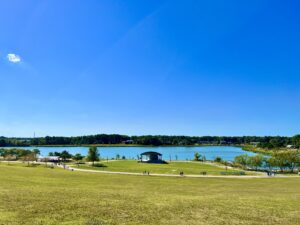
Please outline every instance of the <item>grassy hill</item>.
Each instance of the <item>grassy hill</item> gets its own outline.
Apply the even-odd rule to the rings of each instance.
[[[264,224],[299,224],[300,218],[300,179],[294,178],[252,179],[192,178],[178,178],[97,174],[62,170],[57,168],[51,169],[43,166],[33,167],[27,167],[23,164],[17,165],[0,164],[0,224],[99,224],[198,224],[255,224],[259,225]]]
[[[94,167],[90,165],[86,164],[84,165],[80,165],[79,168],[84,169],[88,169],[106,171],[121,172],[125,172],[142,173],[142,171],[149,171],[152,175],[153,173],[160,174],[179,174],[182,170],[184,174],[195,175],[199,175],[203,173],[201,172],[206,172],[207,175],[221,175],[221,173],[234,174],[238,174],[242,172],[248,175],[253,175],[258,173],[252,172],[246,172],[242,170],[235,169],[235,170],[227,168],[227,170],[222,166],[217,166],[214,164],[206,162],[205,163],[201,162],[190,161],[184,162],[173,161],[166,164],[159,164],[139,163],[135,160],[117,160],[113,161],[101,161],[100,163],[104,167]],[[74,169],[77,167],[73,165]]]

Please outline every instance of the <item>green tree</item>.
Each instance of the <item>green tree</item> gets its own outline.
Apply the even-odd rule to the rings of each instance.
[[[241,165],[244,169],[245,169],[248,163],[249,156],[246,154],[241,155],[237,156],[234,158],[234,162]]]
[[[300,135],[295,135],[292,139],[292,141],[295,146],[299,148],[300,146]]]
[[[67,151],[65,150],[61,152],[60,155],[60,156],[64,162],[68,159],[72,158],[72,155]]]
[[[286,152],[282,152],[283,151],[279,152],[275,152],[273,156],[274,156],[276,163],[276,165],[280,168],[281,172],[283,172],[285,168],[289,167],[289,162]]]
[[[220,163],[222,162],[222,158],[220,156],[216,156],[218,157],[215,157],[214,161]]]
[[[199,161],[201,157],[201,156],[202,155],[197,152],[195,152],[194,156],[194,160],[197,161]]]
[[[99,157],[100,155],[98,151],[97,147],[90,147],[88,153],[87,157],[87,161],[92,162],[93,166],[94,164],[95,161],[99,161]]]
[[[278,152],[275,152],[273,156],[275,158],[276,164],[280,169],[282,173],[286,168],[290,169],[290,172],[293,173],[295,168],[300,165],[300,152],[298,151],[282,151]]]
[[[79,161],[81,161],[84,157],[79,153],[77,153],[71,158],[76,161],[77,165],[78,167],[79,165]]]
[[[296,151],[287,151],[289,152],[285,152],[285,156],[288,163],[288,166],[291,172],[292,173],[293,173],[295,168],[300,165],[300,152]]]
[[[30,153],[23,156],[22,159],[25,163],[25,160],[28,164],[29,167],[29,163],[35,161],[36,161],[36,156],[35,152],[30,152]]]
[[[35,160],[37,160],[38,156],[39,154],[40,156],[40,150],[38,149],[33,149],[33,152],[35,156]]]
[[[254,156],[249,157],[248,162],[248,163],[250,166],[255,168],[255,170],[258,170],[258,167],[261,167],[263,163],[264,160],[263,155],[259,154]]]
[[[277,167],[277,162],[276,158],[272,156],[273,157],[264,157],[263,162],[264,160],[265,165],[269,168],[269,171],[272,171],[273,167]]]
[[[84,158],[80,153],[76,153],[72,158],[73,158],[73,160],[77,161],[77,162],[83,159]]]

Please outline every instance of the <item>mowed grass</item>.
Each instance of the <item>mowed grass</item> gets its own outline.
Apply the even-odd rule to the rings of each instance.
[[[177,224],[205,225],[232,224],[281,224],[286,225],[299,224],[300,218],[300,179],[296,178],[243,179],[219,178],[192,178],[135,176],[103,174],[79,172],[64,170],[58,168],[52,169],[43,166],[35,167],[27,167],[23,164],[17,165],[0,164],[0,224],[67,224],[127,224],[131,225],[140,224]]]
[[[179,174],[181,171],[185,173],[183,174],[199,175],[205,172],[209,175],[219,175],[223,172],[231,173],[232,172],[241,172],[241,170],[237,170],[227,169],[211,164],[200,162],[179,162],[173,161],[166,164],[158,164],[140,163],[134,160],[118,160],[114,161],[103,161],[99,162],[106,167],[94,167],[90,165],[84,164],[86,165],[80,165],[79,168],[84,169],[89,169],[105,171],[124,172],[142,173],[144,171],[148,171],[152,174]],[[250,172],[246,172],[246,174],[254,174],[256,173]]]

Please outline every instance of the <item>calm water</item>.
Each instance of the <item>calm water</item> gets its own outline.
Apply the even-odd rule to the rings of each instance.
[[[155,151],[161,153],[164,160],[170,160],[170,156],[172,160],[178,159],[179,160],[193,160],[195,152],[199,152],[201,155],[205,155],[207,160],[212,160],[219,156],[224,160],[233,160],[235,156],[243,154],[247,154],[250,156],[255,155],[255,153],[245,151],[238,147],[224,146],[208,146],[204,147],[98,147],[100,152],[101,158],[115,158],[118,153],[120,157],[125,156],[128,160],[128,158],[132,158],[136,159],[138,155],[143,152],[150,151]],[[86,155],[88,151],[88,147],[38,147],[41,152],[41,156],[47,156],[51,152],[60,152],[66,150],[72,154],[79,153],[83,155]],[[37,147],[22,147],[24,149],[33,149]]]

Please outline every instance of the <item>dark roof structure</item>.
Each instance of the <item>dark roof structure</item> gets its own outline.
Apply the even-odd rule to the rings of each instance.
[[[162,154],[157,152],[152,151],[148,151],[148,152],[141,153],[140,162],[145,163],[164,163],[166,162],[162,160]]]
[[[157,155],[162,156],[162,154],[157,152],[152,151],[148,151],[148,152],[141,153],[141,155]]]

